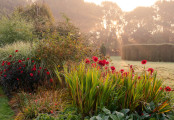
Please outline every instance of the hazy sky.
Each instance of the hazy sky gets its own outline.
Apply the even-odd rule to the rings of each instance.
[[[150,6],[154,4],[157,0],[85,0],[83,1],[89,2],[93,2],[97,4],[101,4],[102,1],[109,1],[116,2],[120,7],[123,11],[130,11],[139,6]]]

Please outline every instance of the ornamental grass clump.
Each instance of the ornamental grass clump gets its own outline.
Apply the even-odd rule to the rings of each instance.
[[[123,109],[130,109],[130,113],[137,111],[138,115],[142,113],[146,104],[153,101],[156,107],[153,111],[160,114],[172,110],[171,99],[172,101],[171,94],[171,90],[169,86],[165,87],[165,91],[163,91],[162,81],[156,78],[157,74],[152,67],[146,70],[145,66],[141,73],[135,73],[135,68],[131,65],[128,70],[123,70],[125,69],[117,70],[116,66],[111,66],[107,60],[100,60],[94,56],[92,61],[88,58],[83,61],[77,65],[65,65],[63,73],[59,73],[57,69],[55,71],[59,79],[61,84],[63,80],[60,76],[64,75],[66,85],[69,89],[70,95],[73,101],[73,104],[77,107],[79,112],[83,114],[83,116],[97,113],[100,110],[97,108],[102,108],[105,106],[112,111],[117,110],[119,111]],[[146,65],[147,61],[143,62],[141,63]]]
[[[66,83],[69,89],[71,98],[73,99],[73,103],[78,109],[78,111],[84,115],[94,114],[98,109],[98,107],[102,107],[109,104],[110,100],[110,95],[113,90],[114,90],[115,86],[112,80],[110,80],[110,76],[108,74],[106,77],[102,77],[102,73],[103,74],[99,69],[100,69],[98,65],[98,67],[94,67],[86,65],[87,61],[86,63],[83,62],[78,65],[79,66],[74,66],[70,68],[69,69],[66,65],[64,68],[64,75]],[[60,74],[57,70],[56,72],[57,74],[60,79]]]

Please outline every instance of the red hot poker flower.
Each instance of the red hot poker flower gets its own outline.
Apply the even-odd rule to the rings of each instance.
[[[89,64],[90,62],[90,60],[86,58],[85,63]]]
[[[166,90],[167,92],[172,90],[171,89],[169,86],[166,86],[165,88],[165,92]]]
[[[110,67],[113,72],[115,69],[115,68],[116,67],[112,66]]]
[[[146,64],[147,62],[147,60],[142,60],[141,62],[142,64]]]
[[[94,56],[92,58],[94,62],[97,62],[98,61],[98,57]]]

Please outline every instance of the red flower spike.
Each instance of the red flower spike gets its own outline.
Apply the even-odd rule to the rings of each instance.
[[[98,61],[98,57],[94,56],[92,58],[94,62],[97,62]]]
[[[2,63],[2,66],[4,66],[4,63]]]
[[[90,62],[90,60],[86,58],[85,63],[89,64]]]
[[[8,56],[11,57],[12,57],[12,55]]]
[[[30,58],[27,58],[28,61]]]
[[[14,51],[17,52],[18,52],[18,50]]]
[[[30,76],[33,77],[33,73],[30,73]]]
[[[16,79],[19,80],[19,78]]]
[[[7,75],[4,75],[4,77],[7,77]]]
[[[112,66],[110,67],[113,72],[115,69],[115,68],[116,67]]]
[[[165,91],[169,92],[170,90],[171,92],[171,88],[168,86],[166,86],[165,89]]]
[[[142,60],[141,62],[142,64],[146,64],[147,62],[147,60]]]
[[[42,69],[42,67],[39,67],[39,69]]]
[[[32,63],[34,63],[34,60],[32,60]]]

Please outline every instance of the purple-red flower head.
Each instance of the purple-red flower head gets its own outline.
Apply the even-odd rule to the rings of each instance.
[[[165,89],[165,91],[171,91],[171,88],[168,86],[166,86]]]
[[[92,58],[94,62],[97,62],[98,61],[98,57],[94,56]]]
[[[87,58],[86,57],[85,63],[89,64],[90,62],[91,61]]]
[[[152,68],[148,68],[148,72],[150,72],[152,74],[154,71],[154,69]]]
[[[112,66],[110,67],[113,72],[115,69],[115,68],[116,67]]]
[[[141,62],[142,64],[146,64],[147,62],[147,60],[142,60]]]

